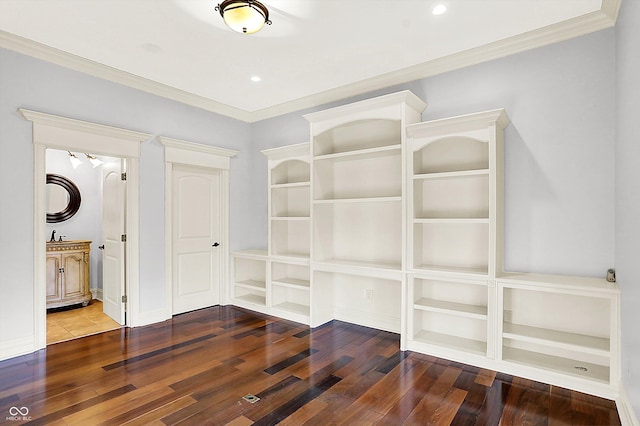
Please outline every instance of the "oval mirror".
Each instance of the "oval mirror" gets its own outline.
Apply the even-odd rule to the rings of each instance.
[[[63,176],[55,174],[47,174],[46,179],[47,187],[46,191],[47,197],[47,223],[57,223],[65,221],[74,216],[80,208],[81,200],[80,192],[75,184],[70,180]]]

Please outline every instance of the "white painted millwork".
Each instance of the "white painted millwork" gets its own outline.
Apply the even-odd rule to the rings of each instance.
[[[220,279],[221,251],[220,238],[221,234],[220,223],[220,172],[216,169],[204,169],[179,165],[174,167],[172,175],[172,191],[174,198],[172,209],[172,240],[173,244],[172,255],[173,288],[172,313],[177,314],[215,305],[220,303]]]
[[[103,312],[121,325],[125,325],[125,314],[126,308],[123,298],[125,291],[125,258],[126,242],[122,241],[122,237],[126,232],[125,214],[126,210],[125,202],[126,198],[126,181],[122,179],[122,170],[127,169],[121,164],[122,160],[105,163],[102,168],[103,201],[102,205],[103,211],[102,226],[103,238],[102,242],[103,288],[102,294]]]
[[[230,160],[238,151],[159,136],[158,141],[164,146],[165,162],[165,245],[166,254],[165,271],[167,279],[165,285],[165,309],[157,312],[154,318],[170,318],[173,314],[216,304],[226,304],[229,299],[227,286],[219,284],[229,282],[229,178]]]
[[[122,158],[126,159],[128,186],[126,197],[126,232],[127,236],[126,269],[126,280],[130,317],[129,326],[140,326],[139,293],[139,167],[140,144],[150,138],[149,134],[23,109],[19,109],[22,116],[33,123],[34,166],[34,325],[33,350],[43,349],[46,345],[46,309],[45,305],[46,267],[45,253],[46,239],[45,231],[46,197],[45,186],[46,178],[46,158],[45,153],[47,148],[77,151]]]
[[[263,151],[269,159],[269,250],[234,252],[233,304],[316,326],[335,319],[401,333],[401,350],[411,350],[609,398],[624,397],[620,390],[619,293],[617,286],[602,279],[504,272],[503,220],[504,200],[504,129],[510,122],[504,110],[500,109],[420,123],[420,114],[426,105],[409,92],[400,92],[304,116],[311,122],[310,174],[300,156],[301,145]]]
[[[302,323],[309,324],[311,315],[311,289],[309,264],[310,242],[310,170],[309,160],[310,148],[309,142],[261,151],[268,158],[268,214],[269,245],[267,251],[246,250],[234,253],[234,261],[233,300],[234,304]]]

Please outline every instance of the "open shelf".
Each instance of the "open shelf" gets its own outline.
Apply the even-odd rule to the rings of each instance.
[[[419,298],[414,305],[414,309],[417,309],[427,311],[437,312],[483,320],[487,319],[487,306],[481,306],[458,303],[441,300],[437,300],[424,298]]]
[[[455,136],[447,137],[445,136],[432,142],[413,153],[413,171],[414,175],[419,175],[435,173],[444,173],[470,171],[489,169],[489,149],[487,141],[483,141],[469,137],[463,136]]]
[[[252,293],[245,293],[247,294],[236,295],[235,297],[237,300],[251,304],[263,306],[267,305],[266,304],[266,299],[264,295],[260,295]]]
[[[425,179],[414,180],[413,187],[413,195],[414,217],[419,218],[489,218],[489,174],[471,174],[455,178]]]
[[[367,160],[383,157],[394,156],[399,156],[401,153],[401,144],[397,144],[393,145],[387,145],[379,147],[361,149],[317,156],[313,157],[315,162],[330,160],[339,161],[344,160],[344,161]]]
[[[456,274],[476,276],[487,276],[487,269],[482,267],[475,268],[473,267],[457,267],[453,266],[433,265],[421,264],[415,266],[414,269],[416,271],[429,272],[442,272]]]
[[[308,217],[310,213],[309,196],[310,198],[310,187],[307,185],[297,185],[293,186],[286,186],[272,187],[271,192],[271,218],[286,217]]]
[[[402,203],[352,203],[314,204],[313,232],[312,239],[314,245],[313,260],[317,262],[332,263],[338,262],[355,264],[378,265],[377,267],[386,267],[382,265],[397,265],[398,270],[402,268]]]
[[[577,361],[572,359],[555,356],[520,349],[505,347],[503,351],[503,360],[535,368],[563,374],[574,377],[582,378],[606,384],[609,384],[610,371],[609,367],[585,362]]]
[[[316,204],[335,204],[342,203],[346,204],[351,203],[375,203],[398,202],[402,202],[402,196],[386,196],[384,197],[367,197],[334,199],[330,199],[314,200],[313,203]]]
[[[415,335],[413,340],[421,343],[440,346],[446,348],[482,356],[486,356],[486,342],[444,334],[432,331],[428,331],[422,330]]]
[[[271,169],[271,186],[280,186],[302,184],[308,184],[310,180],[310,172],[309,163],[305,161],[297,159],[293,159],[284,161]]]
[[[288,183],[276,184],[272,184],[271,186],[272,190],[274,188],[289,188],[302,187],[306,187],[310,186],[310,181],[301,181],[303,182]]]
[[[379,119],[365,119],[351,122],[334,127],[314,137],[313,148],[313,155],[318,156],[349,152],[381,147],[398,144],[402,133],[401,120]]]
[[[413,265],[415,269],[447,271],[462,273],[481,274],[488,275],[489,249],[489,226],[487,222],[473,221],[461,221],[442,220],[438,221],[419,221],[413,225]]]
[[[310,306],[291,302],[281,302],[283,303],[273,304],[273,308],[293,313],[295,314],[308,316],[310,313]]]
[[[245,288],[262,292],[265,292],[266,290],[265,282],[256,280],[248,279],[249,280],[240,281],[236,281],[235,284],[236,287],[241,287]]]
[[[564,349],[582,352],[605,357],[609,356],[610,352],[610,340],[603,338],[573,333],[559,331],[511,323],[504,323],[503,328],[503,337],[506,338]]]
[[[402,163],[401,150],[396,146],[392,150],[377,148],[373,151],[366,150],[367,155],[348,155],[342,154],[338,157],[333,156],[321,161],[314,161],[313,168],[314,181],[313,190],[313,200],[368,198],[402,196]]]
[[[489,218],[418,218],[414,220],[414,224],[489,224]]]
[[[456,178],[464,177],[477,176],[489,175],[489,169],[476,169],[472,170],[466,170],[450,172],[439,172],[431,173],[417,174],[413,175],[413,180],[438,179],[445,179],[450,180]]]

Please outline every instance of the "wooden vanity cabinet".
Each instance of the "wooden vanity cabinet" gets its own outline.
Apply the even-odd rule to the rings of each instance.
[[[81,240],[47,243],[46,266],[46,285],[47,309],[77,304],[87,306],[92,297],[90,290],[89,258],[91,241]]]

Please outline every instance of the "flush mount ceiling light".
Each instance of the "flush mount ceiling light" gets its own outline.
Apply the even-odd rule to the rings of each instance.
[[[216,6],[214,10],[219,11],[224,21],[232,30],[246,34],[252,34],[260,30],[265,24],[270,25],[269,14],[268,10],[263,4],[258,1],[252,0],[226,0]]]

